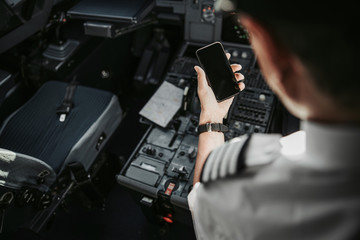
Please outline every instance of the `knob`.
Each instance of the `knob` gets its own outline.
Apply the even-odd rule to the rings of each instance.
[[[232,52],[232,56],[236,58],[237,56],[238,58],[239,54],[237,50],[235,50]]]
[[[241,57],[245,59],[249,56],[248,55],[247,52],[242,52]]]
[[[213,7],[211,6],[204,6],[202,10],[202,20],[206,22],[211,22],[212,24],[215,20],[215,11]]]
[[[188,156],[190,159],[194,159],[196,157],[197,153],[197,148],[193,146],[191,146],[188,150]]]

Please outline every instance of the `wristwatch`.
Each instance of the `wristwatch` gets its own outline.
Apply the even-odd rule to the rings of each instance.
[[[207,123],[198,126],[198,134],[200,134],[204,132],[226,132],[228,131],[228,127],[225,125],[221,123]]]

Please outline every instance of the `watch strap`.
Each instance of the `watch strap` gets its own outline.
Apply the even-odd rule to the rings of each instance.
[[[225,125],[221,123],[207,123],[198,126],[198,134],[205,132],[226,132],[228,131],[228,127]]]

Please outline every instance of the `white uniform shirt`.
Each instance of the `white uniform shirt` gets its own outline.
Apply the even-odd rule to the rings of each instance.
[[[235,171],[232,156],[239,154],[239,150],[230,147],[239,143],[243,144],[245,138],[236,139],[226,143],[212,152],[207,161],[203,170],[202,183],[196,184],[188,197],[189,206],[192,213],[197,239],[201,239],[278,240],[284,239],[289,240],[297,239],[301,240],[322,239],[326,240],[345,239],[360,239],[360,127],[346,126],[322,125],[310,122],[302,122],[302,130],[282,139],[271,134],[253,134],[244,156],[248,167],[241,173]]]

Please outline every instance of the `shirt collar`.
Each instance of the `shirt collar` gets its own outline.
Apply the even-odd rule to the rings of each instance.
[[[339,167],[360,166],[360,126],[340,124],[325,124],[306,121],[301,122],[301,129],[305,131],[306,135],[305,140],[305,159],[320,167]]]

